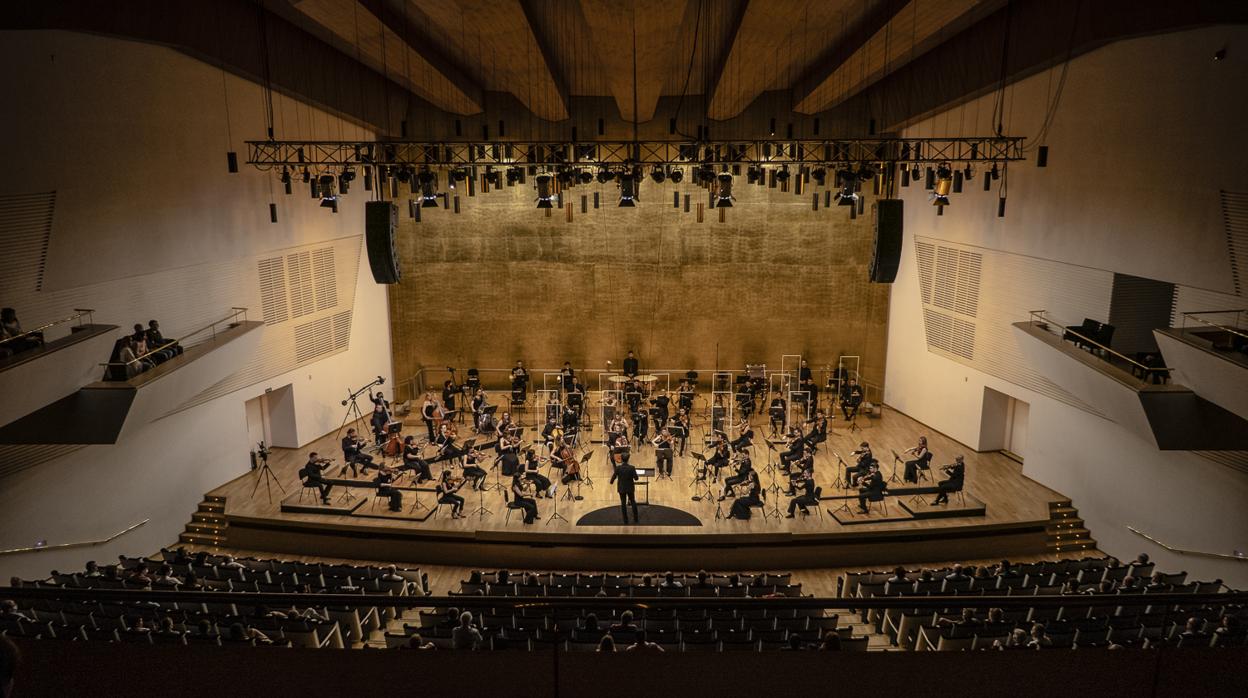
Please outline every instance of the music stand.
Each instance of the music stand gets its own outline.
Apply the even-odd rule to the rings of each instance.
[[[583,499],[579,494],[580,483],[582,483],[593,488],[594,484],[590,472],[588,464],[592,457],[592,451],[588,451],[582,455],[580,463],[584,472],[582,479],[578,481],[578,493],[577,500]]]
[[[478,488],[478,492],[479,506],[472,512],[468,515],[470,516],[476,514],[480,519],[487,515],[492,515],[492,511],[484,506],[483,498],[485,490],[490,489],[488,485]]]
[[[266,494],[268,502],[271,504],[271,486],[275,483],[284,496],[286,492],[270,468],[268,461],[269,452],[263,441],[259,443],[258,457],[261,459],[261,465],[258,469],[256,483],[251,494],[253,500],[262,480],[266,487]]]
[[[701,453],[690,451],[690,455],[697,461],[701,461],[703,464],[700,476],[695,468],[694,478],[690,482],[690,486],[694,487],[695,491],[691,499],[694,501],[700,501],[703,499],[712,499],[713,497],[706,479],[708,468],[704,455]],[[700,486],[703,491],[698,491]]]
[[[895,450],[890,449],[894,457],[894,461],[891,475],[886,482],[894,483],[892,482],[903,483],[903,480],[898,478],[897,473],[897,464],[903,460]]]
[[[545,526],[549,526],[552,521],[560,520],[566,523],[569,523],[567,519],[558,512],[558,504],[559,498],[554,496],[553,501],[553,512],[546,522]]]

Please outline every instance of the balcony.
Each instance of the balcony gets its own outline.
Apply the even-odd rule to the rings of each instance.
[[[1044,311],[1034,311],[1030,321],[1013,323],[1020,336],[1020,347],[1036,369],[1063,389],[1099,410],[1104,415],[1163,450],[1248,450],[1248,421],[1203,397],[1187,385],[1175,382],[1161,382],[1174,373],[1173,369],[1122,355],[1093,337],[1057,322]]]
[[[1172,367],[1175,380],[1189,386],[1207,400],[1243,418],[1248,419],[1248,321],[1248,311],[1241,310],[1184,313],[1181,326],[1155,330],[1154,335],[1168,365]]]
[[[244,363],[258,345],[264,322],[245,320],[245,309],[238,308],[227,317],[176,340],[185,349],[181,354],[126,380],[94,382],[0,428],[0,444],[113,444],[125,435],[160,417],[208,387],[222,380]],[[118,364],[98,364],[99,357],[109,355],[107,348],[96,354],[92,369],[97,374],[102,368],[116,369]]]
[[[97,378],[99,357],[107,355],[117,335],[118,326],[92,323],[91,309],[78,309],[71,316],[54,321],[28,331],[25,335],[13,339],[19,342],[28,337],[42,336],[44,341],[40,346],[0,359],[0,393],[6,397],[0,404],[0,425],[9,423],[73,393]]]

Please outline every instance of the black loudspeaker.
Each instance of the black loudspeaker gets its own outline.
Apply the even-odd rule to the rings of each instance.
[[[375,281],[380,284],[393,284],[400,282],[401,272],[395,242],[395,233],[397,221],[397,209],[391,201],[368,201],[365,210],[366,245],[370,267]]]
[[[895,279],[899,264],[902,242],[903,218],[903,199],[880,199],[873,203],[872,210],[874,237],[873,255],[870,267],[870,281],[878,283],[892,283]]]

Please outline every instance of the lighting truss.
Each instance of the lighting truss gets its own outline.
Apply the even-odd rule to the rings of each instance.
[[[910,163],[996,163],[1023,159],[1023,137],[998,136],[990,137],[924,138],[868,138],[864,139],[724,141],[709,142],[655,141],[638,142],[626,141],[567,142],[547,141],[440,142],[394,141],[247,141],[249,164],[261,169],[288,167],[397,166],[414,165],[435,168],[484,166],[531,166],[553,168],[565,166],[641,166],[646,168],[696,164],[718,166],[741,165],[767,165],[825,166],[830,163],[865,164],[889,162]]]

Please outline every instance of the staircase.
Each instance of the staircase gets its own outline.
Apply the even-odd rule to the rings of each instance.
[[[206,495],[179,538],[179,543],[218,547],[226,543],[226,523],[224,515],[225,497],[217,495]]]
[[[1050,520],[1045,529],[1048,537],[1047,546],[1050,553],[1057,554],[1066,554],[1078,550],[1095,550],[1097,544],[1079,516],[1069,499],[1049,502]]]

